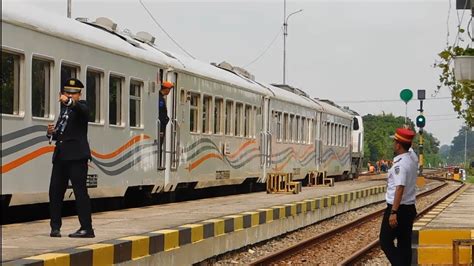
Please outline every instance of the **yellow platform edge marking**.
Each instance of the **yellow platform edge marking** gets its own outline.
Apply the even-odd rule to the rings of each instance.
[[[151,232],[152,233],[163,234],[164,240],[164,251],[166,251],[174,249],[179,248],[179,232],[178,230],[168,229],[162,229],[164,230],[160,230]]]
[[[93,255],[92,259],[93,261],[92,265],[112,265],[114,262],[114,245],[112,244],[96,243],[98,244],[93,244],[85,246],[79,247],[77,248],[80,249],[85,249],[92,250],[92,255]]]
[[[132,259],[135,259],[149,255],[149,242],[150,238],[147,236],[130,236],[121,238],[117,239],[119,240],[126,240],[131,241],[132,245],[132,249],[131,256]]]
[[[66,266],[70,265],[70,254],[64,253],[45,253],[47,254],[43,254],[25,258],[26,259],[43,260],[43,262],[44,266],[55,266],[57,265]]]
[[[204,239],[204,225],[202,224],[186,224],[178,227],[183,228],[190,228],[191,230],[191,242],[193,243],[201,241]]]
[[[453,253],[452,246],[431,246],[427,247],[417,247],[418,259],[418,264],[442,264],[449,265],[453,263],[452,258],[453,260]],[[471,247],[460,246],[459,253],[459,260],[460,264],[466,264],[470,263],[471,257]]]
[[[426,229],[421,231],[420,229],[418,239],[419,246],[426,245],[447,245],[452,247],[452,241],[455,239],[469,239],[471,236],[471,229]]]

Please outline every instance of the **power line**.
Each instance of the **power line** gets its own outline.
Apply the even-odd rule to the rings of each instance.
[[[282,25],[277,33],[271,42],[260,55],[259,55],[253,60],[245,65],[244,64],[244,68],[252,64],[257,61],[266,53],[276,40],[282,31],[283,27]]]
[[[178,42],[174,40],[168,32],[161,26],[141,0],[139,0],[140,3],[151,18],[158,27],[167,35],[170,40],[174,43],[185,53],[192,58],[195,59],[195,57],[194,57],[183,48]]]
[[[341,103],[370,103],[389,102],[401,102],[401,100],[399,99],[376,99],[372,100],[363,100],[345,101],[337,101],[337,100],[334,102]],[[451,97],[436,97],[434,98],[428,98],[424,100],[440,100],[451,99]]]

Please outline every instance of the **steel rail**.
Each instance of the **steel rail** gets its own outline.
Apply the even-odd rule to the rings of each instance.
[[[259,259],[249,264],[252,265],[266,265],[280,261],[307,248],[325,240],[331,238],[337,234],[337,233],[345,231],[353,227],[355,227],[375,218],[381,216],[385,210],[385,208],[383,208],[358,219],[348,223],[337,227],[333,229],[308,239],[304,240],[289,247],[266,256]],[[430,190],[425,191],[417,195],[417,197],[421,197],[426,196],[437,191],[443,187],[447,185],[447,183],[442,184]]]
[[[359,261],[364,257],[374,248],[379,245],[379,240],[377,239],[372,242],[352,255],[352,256],[339,263],[338,265],[353,265]],[[434,202],[425,208],[417,214],[416,219],[417,220],[427,213],[437,205],[461,189],[466,184],[463,184],[451,192],[439,199]]]

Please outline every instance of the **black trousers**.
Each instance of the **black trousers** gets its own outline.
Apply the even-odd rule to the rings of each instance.
[[[71,182],[76,201],[76,207],[79,218],[81,229],[89,230],[92,229],[91,212],[91,206],[86,184],[87,173],[88,169],[87,160],[73,161],[54,160],[49,190],[50,206],[50,225],[52,229],[60,229],[62,224],[62,217],[61,213],[64,196],[68,184],[68,180],[71,180]]]
[[[396,228],[391,228],[389,224],[389,218],[392,207],[391,203],[386,205],[388,205],[384,213],[380,231],[380,242],[381,248],[392,265],[398,266],[399,265],[411,265],[412,257],[412,252],[411,248],[413,223],[417,213],[415,205],[400,205],[397,212],[397,220],[398,224]],[[394,240],[397,239],[397,244],[395,247]]]

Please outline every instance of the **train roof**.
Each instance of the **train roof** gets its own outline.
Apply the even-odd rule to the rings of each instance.
[[[353,115],[349,114],[350,113],[344,111],[336,106],[332,105],[332,104],[320,99],[313,99],[317,102],[322,106],[325,112],[330,114],[345,118],[350,119],[354,118],[353,117]]]
[[[182,55],[162,50],[152,42],[147,42],[126,31],[119,31],[114,28],[105,28],[84,19],[72,19],[21,3],[5,2],[2,6],[2,21],[17,25],[67,40],[83,44],[123,56],[132,58],[165,68],[170,68],[233,85],[245,90],[280,100],[297,104],[320,111],[327,111],[343,117],[344,112],[329,104],[316,101],[301,90],[284,85],[271,85],[258,82],[252,77],[243,75],[239,72],[226,69],[217,65],[213,65]],[[107,22],[109,20],[101,18]]]
[[[130,36],[123,32],[118,31],[114,32],[95,26],[93,22],[80,21],[61,16],[22,3],[2,2],[2,22],[6,22],[17,25],[48,34],[53,36],[83,44],[124,56],[134,58],[152,64],[183,71],[214,79],[246,89],[259,94],[270,95],[269,91],[263,87],[248,81],[232,73],[203,62],[176,54],[160,50],[157,46],[144,43],[134,39]]]

